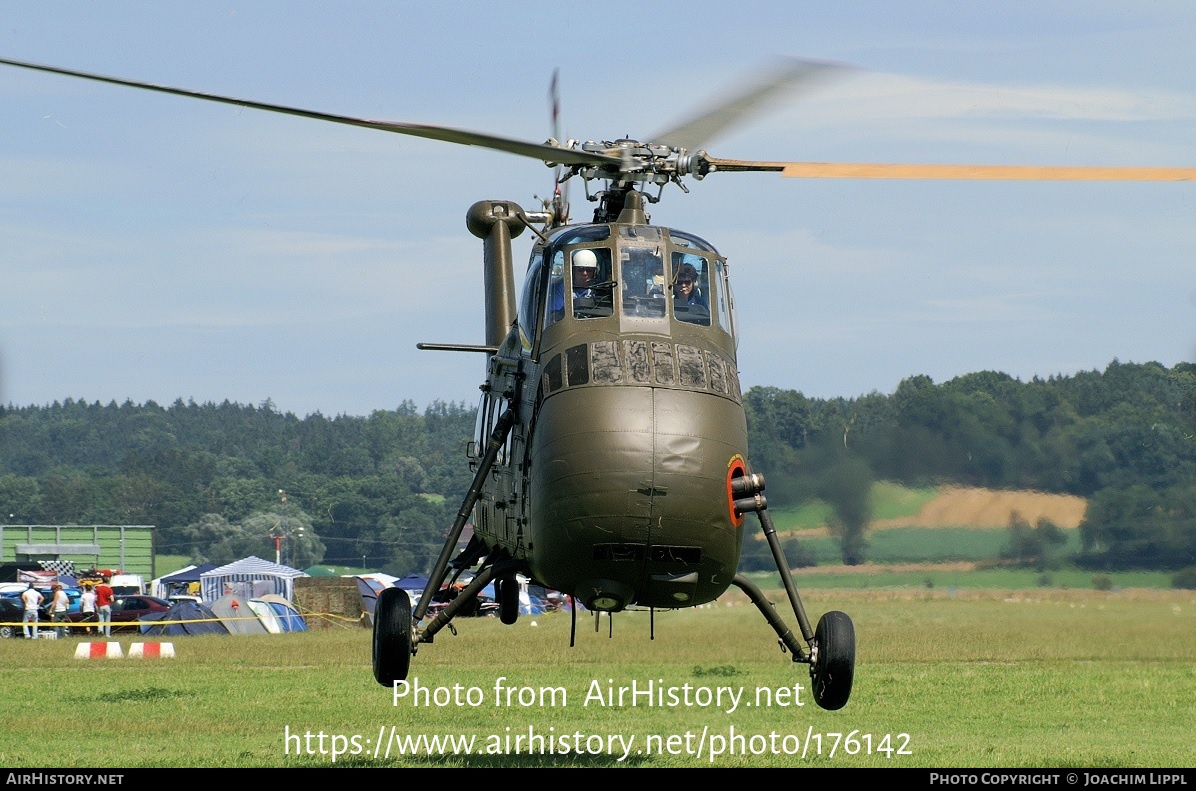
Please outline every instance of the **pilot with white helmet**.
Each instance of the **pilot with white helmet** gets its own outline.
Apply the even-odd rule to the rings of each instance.
[[[572,285],[575,297],[592,297],[596,296],[592,287],[598,280],[598,258],[592,249],[581,249],[573,252],[572,259]]]
[[[600,267],[598,255],[591,249],[581,249],[573,251],[571,258],[571,285],[574,299],[591,301],[604,295],[609,299],[609,288],[601,295],[594,286],[599,285]],[[563,282],[559,279],[553,284],[550,302],[551,320],[556,321],[564,316],[565,308],[565,291]],[[580,313],[575,309],[575,314],[579,317],[592,317],[590,312]]]

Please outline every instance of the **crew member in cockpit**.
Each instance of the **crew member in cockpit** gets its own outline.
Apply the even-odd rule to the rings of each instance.
[[[582,297],[596,297],[592,286],[597,282],[598,274],[598,262],[597,257],[593,251],[588,249],[574,251],[572,258],[572,284],[575,298]]]
[[[581,249],[573,252],[571,263],[571,280],[574,299],[585,298],[595,298],[599,296],[593,286],[598,283],[599,269],[598,259],[594,251],[589,249]],[[554,319],[558,319],[564,315],[564,284],[559,282],[554,284],[550,305],[550,309]]]
[[[691,264],[685,263],[679,268],[674,286],[674,297],[676,303],[691,306],[699,306],[708,310],[708,303],[699,286],[697,269]]]

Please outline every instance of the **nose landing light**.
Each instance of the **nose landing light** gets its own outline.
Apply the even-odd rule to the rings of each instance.
[[[630,587],[623,583],[614,580],[604,579],[584,581],[578,585],[576,594],[587,608],[595,611],[616,612],[622,611],[630,602],[634,592]]]

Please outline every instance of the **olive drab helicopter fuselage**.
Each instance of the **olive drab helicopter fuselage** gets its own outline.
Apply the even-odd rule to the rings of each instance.
[[[614,222],[561,227],[534,246],[519,300],[517,318],[493,357],[479,413],[479,449],[505,410],[513,411],[513,424],[474,509],[473,530],[490,552],[518,561],[522,572],[551,588],[571,594],[590,610],[619,611],[632,604],[662,608],[702,604],[722,595],[737,571],[744,518],[735,512],[731,480],[745,474],[747,431],[735,359],[733,304],[725,261],[711,244],[689,233],[649,225],[641,207],[625,209]],[[511,217],[510,204],[483,202],[470,213],[470,228],[484,231],[496,221],[495,208]],[[681,270],[696,278],[689,301],[674,296]],[[572,278],[589,268],[598,270],[584,289]],[[573,266],[583,255],[589,267]]]
[[[533,143],[479,132],[406,122],[368,120],[1,58],[0,64],[317,120],[509,152],[557,168],[553,197],[531,213],[504,199],[477,202],[467,213],[467,228],[483,240],[486,344],[419,343],[422,348],[485,353],[489,363],[468,463],[475,474],[415,608],[402,588],[387,588],[377,597],[372,636],[372,672],[387,687],[407,678],[413,656],[458,616],[476,607],[478,595],[493,582],[503,623],[513,623],[519,615],[518,580],[522,576],[563,593],[594,613],[690,607],[717,599],[732,584],[744,591],[774,631],[783,651],[809,667],[814,701],[827,710],[847,705],[855,674],[855,629],[847,614],[828,611],[811,627],[767,511],[763,477],[751,469],[736,358],[735,307],[725,257],[695,234],[651,224],[645,210],[671,184],[686,192],[683,178],[699,180],[715,172],[777,172],[788,178],[1196,181],[1196,168],[1154,168],[760,162],[713,158],[700,146],[782,92],[842,69],[822,62],[790,60],[722,103],[648,139]],[[737,573],[747,516],[752,513],[762,527],[799,630],[796,634],[751,579]],[[569,224],[568,203],[560,188],[571,177],[587,184],[587,196],[600,204],[590,224]],[[521,293],[516,296],[511,240],[528,229],[536,236]],[[458,594],[432,616],[430,606],[446,589]],[[467,523],[474,529],[461,549]],[[592,181],[606,189],[588,194]]]

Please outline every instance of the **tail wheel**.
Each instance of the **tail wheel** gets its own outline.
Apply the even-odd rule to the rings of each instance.
[[[810,669],[815,702],[823,709],[836,710],[846,706],[853,686],[855,658],[855,632],[851,619],[844,612],[832,611],[822,615],[816,628],[812,649],[814,660]]]
[[[400,588],[386,588],[379,594],[375,607],[372,647],[372,666],[376,681],[383,686],[391,687],[397,681],[404,681],[408,674],[412,653],[412,613],[410,600],[406,591]]]
[[[504,624],[509,625],[516,623],[519,613],[519,586],[516,579],[510,577],[497,580],[496,582],[500,621]]]

